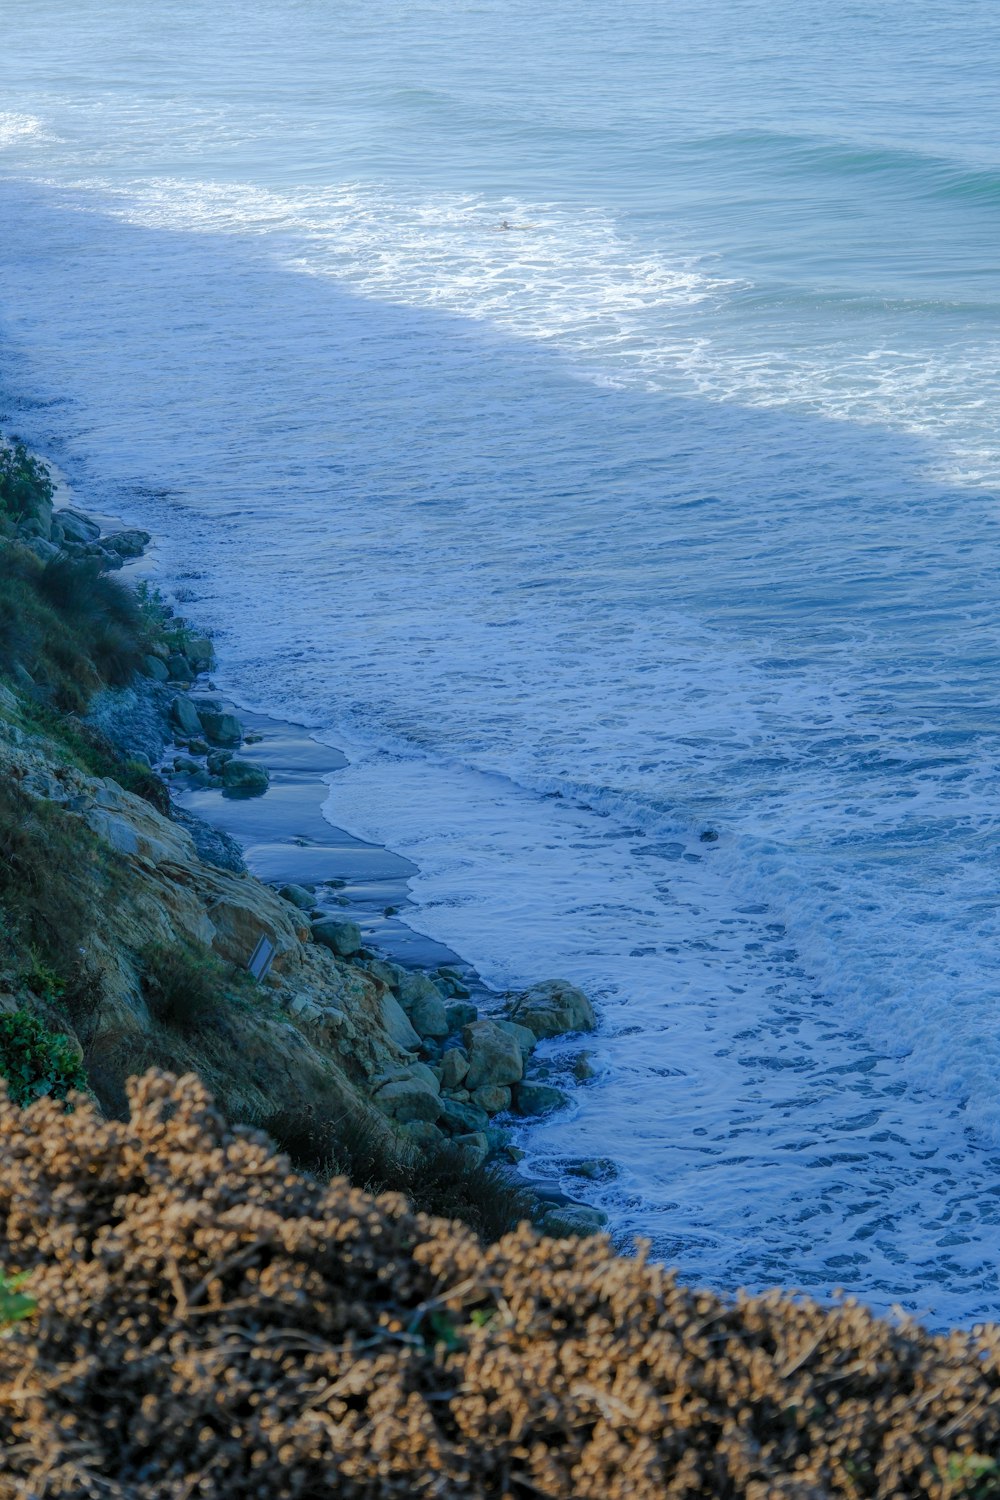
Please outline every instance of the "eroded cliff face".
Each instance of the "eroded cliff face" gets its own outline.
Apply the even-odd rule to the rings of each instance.
[[[31,727],[14,692],[0,687],[0,777],[26,800],[57,812],[72,851],[74,828],[79,834],[79,858],[73,869],[73,886],[91,914],[78,958],[92,1000],[81,1017],[51,997],[27,994],[13,972],[6,976],[0,1002],[8,1010],[26,1004],[45,1009],[49,1020],[75,1038],[96,1074],[97,1095],[149,1060],[194,1068],[210,1081],[229,1110],[242,1118],[264,1116],[280,1104],[301,1105],[318,1098],[383,1123],[367,1098],[386,1077],[415,1059],[394,1040],[385,1022],[385,985],[312,940],[309,923],[295,907],[250,875],[232,873],[201,861],[189,832],[110,778],[98,778],[75,766],[58,741]],[[147,954],[156,948],[178,948],[212,955],[232,968],[232,984],[223,988],[217,1015],[196,1033],[173,1029],[151,1015],[144,983]],[[262,984],[246,976],[246,964],[262,936],[274,947],[273,967]]]

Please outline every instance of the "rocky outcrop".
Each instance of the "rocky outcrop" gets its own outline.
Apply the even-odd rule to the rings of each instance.
[[[553,1037],[569,1032],[593,1030],[596,1024],[593,1008],[587,996],[578,988],[562,980],[550,980],[535,985],[516,997],[510,1006],[510,1018],[515,1022],[528,1028],[539,1038]]]

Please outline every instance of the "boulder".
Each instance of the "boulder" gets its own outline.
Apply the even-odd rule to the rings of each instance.
[[[196,707],[191,699],[184,694],[179,694],[173,699],[170,710],[172,724],[184,734],[190,736],[197,736],[201,731],[201,725]]]
[[[467,1025],[463,1030],[463,1038],[470,1063],[469,1071],[465,1081],[466,1086],[472,1091],[483,1085],[505,1085],[517,1082],[523,1077],[523,1060],[517,1040],[491,1020],[482,1020]]]
[[[209,741],[216,746],[231,747],[238,747],[243,739],[242,727],[236,716],[230,713],[218,712],[208,709],[202,709],[200,715],[200,727]]]
[[[537,984],[516,997],[511,1006],[510,1019],[527,1027],[539,1038],[553,1037],[568,1032],[595,1029],[596,1019],[590,1001],[580,989],[564,981],[551,980]]]
[[[314,907],[314,894],[298,884],[288,884],[281,887],[279,894],[287,901],[299,909],[308,912]],[[212,757],[210,757],[210,769],[214,769],[211,764]]]
[[[421,1039],[397,1001],[390,991],[384,991],[379,999],[382,1023],[385,1031],[394,1043],[403,1049],[412,1051],[419,1048]]]
[[[152,655],[145,655],[142,661],[142,669],[145,675],[151,679],[160,682],[167,682],[169,674],[166,665],[159,657]]]
[[[234,758],[226,762],[222,770],[222,781],[227,790],[240,793],[246,796],[259,796],[268,790],[270,774],[266,767]]]
[[[496,1023],[500,1029],[506,1032],[517,1040],[523,1057],[530,1056],[536,1047],[539,1039],[530,1028],[517,1022],[506,1020],[501,1020]]]
[[[421,996],[405,1008],[412,1024],[422,1037],[440,1040],[448,1035],[449,1028],[441,995],[421,995]]]
[[[233,759],[233,751],[216,750],[207,752],[207,763],[208,769],[212,775],[221,775],[227,763]]]
[[[424,1150],[431,1151],[441,1149],[446,1139],[444,1133],[433,1123],[423,1120],[413,1120],[401,1126],[402,1133],[416,1145]]]
[[[489,1118],[485,1112],[472,1104],[457,1101],[443,1096],[439,1102],[439,1123],[453,1134],[462,1134],[484,1130],[489,1126]]]
[[[374,1096],[374,1102],[384,1114],[401,1123],[417,1121],[434,1122],[441,1112],[441,1100],[422,1080],[413,1078],[401,1078],[384,1085]]]
[[[405,976],[406,972],[391,962],[379,959],[371,959],[367,965],[368,971],[376,979],[391,990],[398,993],[401,981]]]
[[[185,653],[197,673],[210,671],[215,659],[213,643],[209,637],[191,637],[187,639]]]
[[[462,1049],[455,1047],[451,1047],[444,1052],[441,1059],[442,1077],[442,1088],[450,1090],[458,1088],[464,1080],[468,1072],[469,1066],[468,1058]]]
[[[353,921],[325,918],[312,924],[311,930],[314,941],[318,942],[340,957],[350,957],[362,947],[362,937],[358,925]]]
[[[89,517],[71,508],[58,511],[58,521],[61,526],[65,540],[81,544],[94,542],[101,536],[101,527]]]
[[[446,1015],[448,1020],[450,1032],[460,1031],[463,1027],[476,1021],[478,1017],[478,1011],[475,1005],[464,1001],[455,1001],[446,1005]]]
[[[451,1143],[460,1153],[464,1165],[469,1168],[476,1168],[484,1162],[489,1152],[489,1144],[486,1135],[481,1131],[454,1136]]]
[[[494,1085],[484,1085],[473,1090],[471,1094],[471,1100],[472,1104],[492,1115],[508,1110],[511,1105],[512,1095],[510,1087]]]
[[[607,1216],[600,1210],[582,1205],[567,1203],[549,1209],[542,1218],[539,1226],[543,1234],[556,1238],[582,1237],[598,1233],[607,1224]]]
[[[526,1082],[518,1084],[514,1090],[514,1100],[519,1114],[530,1116],[541,1116],[550,1114],[568,1104],[568,1097],[559,1089],[546,1084]]]
[[[184,656],[175,652],[170,655],[167,663],[169,680],[177,682],[189,683],[193,681],[195,674],[190,664]],[[199,723],[199,732],[201,727]]]
[[[400,1001],[407,1010],[419,999],[435,999],[443,1004],[442,993],[426,974],[418,971],[402,971],[398,983],[398,990]]]
[[[151,541],[151,536],[147,531],[135,529],[119,532],[104,538],[102,544],[105,550],[114,552],[123,559],[135,558],[141,556]]]

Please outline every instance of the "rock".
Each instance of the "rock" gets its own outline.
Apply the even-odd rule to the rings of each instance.
[[[471,1102],[491,1115],[497,1114],[510,1108],[512,1096],[510,1088],[505,1086],[489,1085],[484,1085],[473,1090],[471,1094]]]
[[[486,1130],[489,1124],[489,1118],[484,1111],[473,1105],[442,1097],[439,1106],[439,1123],[452,1133],[462,1134]]]
[[[582,1237],[598,1233],[607,1224],[607,1216],[600,1210],[582,1205],[567,1203],[549,1209],[542,1218],[539,1227],[544,1234],[554,1238]]]
[[[196,707],[190,698],[183,694],[178,694],[171,703],[170,716],[172,723],[184,734],[190,736],[197,736],[201,730],[201,725]]]
[[[330,918],[326,918],[311,925],[313,939],[341,957],[350,957],[362,947],[362,939],[360,929],[355,922]]]
[[[586,1082],[596,1077],[596,1071],[592,1064],[590,1054],[583,1052],[578,1055],[573,1064],[573,1075],[579,1082]]]
[[[460,1031],[463,1027],[476,1021],[478,1017],[478,1011],[475,1005],[462,1001],[456,1001],[445,1005],[445,1010],[449,1025],[450,1032]]]
[[[213,643],[209,637],[189,637],[186,642],[186,654],[192,665],[198,673],[211,671],[215,658]]]
[[[95,542],[101,536],[101,528],[94,520],[71,508],[64,508],[57,513],[59,522],[66,540],[80,544]]]
[[[451,1047],[443,1053],[441,1061],[442,1073],[441,1081],[443,1089],[454,1089],[460,1086],[468,1073],[469,1063],[467,1056],[461,1048]]]
[[[585,1178],[592,1181],[605,1181],[614,1179],[618,1174],[619,1169],[616,1163],[608,1158],[588,1158],[576,1160],[568,1164],[567,1171],[572,1175]]]
[[[227,790],[238,792],[246,796],[258,796],[267,791],[270,780],[270,774],[266,767],[233,758],[226,762],[222,770],[222,781]]]
[[[380,1087],[386,1083],[402,1081],[418,1083],[436,1096],[440,1093],[440,1084],[434,1069],[422,1061],[414,1061],[393,1067],[381,1075],[378,1081]]]
[[[233,751],[215,750],[207,753],[207,762],[208,770],[214,775],[221,775],[227,763],[233,759]]]
[[[421,1039],[391,991],[386,990],[379,998],[382,1022],[384,1029],[391,1039],[401,1048],[412,1051],[419,1048]]]
[[[441,1102],[438,1096],[419,1079],[402,1078],[385,1084],[375,1095],[373,1100],[383,1113],[401,1123],[416,1121],[434,1122],[441,1112]]]
[[[471,992],[460,976],[455,970],[445,967],[440,967],[437,972],[437,982],[447,996],[462,999],[468,999]]]
[[[536,985],[516,997],[510,1009],[510,1019],[528,1027],[539,1038],[551,1037],[568,1032],[594,1029],[596,1020],[592,1006],[586,995],[576,987],[564,981],[550,980]]]
[[[279,894],[286,900],[299,909],[307,912],[312,909],[314,902],[313,893],[300,885],[289,884],[281,887]],[[211,756],[210,759],[210,769],[213,769],[211,765]]]
[[[444,1004],[440,995],[422,995],[405,1008],[412,1024],[423,1038],[442,1039],[448,1035],[449,1031]]]
[[[26,545],[30,551],[36,555],[42,563],[48,563],[59,556],[60,550],[57,545],[40,537],[36,537],[27,541]]]
[[[423,1120],[413,1120],[401,1126],[402,1133],[422,1149],[432,1151],[440,1149],[446,1140],[444,1133],[433,1123]]]
[[[425,973],[418,971],[408,971],[402,970],[398,983],[398,990],[400,1001],[407,1010],[418,999],[435,999],[443,1003],[441,992]]]
[[[461,1153],[465,1166],[472,1168],[476,1168],[484,1162],[489,1152],[489,1145],[486,1135],[482,1132],[473,1132],[453,1137],[452,1143]]]
[[[190,664],[185,657],[177,653],[172,653],[167,662],[169,680],[178,682],[189,683],[193,681],[195,674]],[[198,733],[202,727],[199,722]]]
[[[137,530],[127,530],[113,534],[103,539],[103,545],[106,550],[114,551],[121,559],[140,557],[151,540],[151,536],[147,531]]]
[[[489,1019],[468,1024],[463,1030],[463,1040],[471,1063],[465,1083],[471,1091],[483,1085],[504,1085],[518,1082],[523,1077],[523,1061],[518,1041]]]
[[[151,655],[145,655],[142,661],[142,668],[144,675],[153,680],[160,682],[167,682],[169,674],[166,665],[159,657]]]
[[[533,1031],[528,1027],[517,1022],[506,1020],[501,1020],[496,1022],[500,1029],[506,1032],[517,1040],[523,1057],[530,1056],[537,1046],[538,1039]]]
[[[200,716],[200,729],[203,729],[206,737],[212,744],[225,747],[238,747],[243,739],[242,727],[236,716],[230,713],[218,712],[202,708]]]
[[[369,973],[380,982],[394,992],[398,992],[401,981],[406,972],[391,962],[375,958],[369,961],[367,965]]]
[[[514,1099],[518,1112],[523,1115],[537,1116],[550,1114],[561,1108],[569,1102],[567,1096],[560,1090],[549,1085],[531,1082],[518,1084],[514,1091]]]

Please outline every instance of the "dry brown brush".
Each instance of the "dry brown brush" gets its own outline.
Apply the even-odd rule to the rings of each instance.
[[[227,1127],[199,1082],[153,1072],[130,1084],[130,1119],[107,1123],[82,1099],[71,1116],[48,1098],[23,1111],[0,1099],[0,1200],[6,1273],[24,1272],[38,1311],[0,1336],[0,1495],[282,1500],[286,1497],[571,1497],[576,1500],[662,1500],[666,1497],[984,1496],[995,1492],[1000,1414],[1000,1332],[938,1336],[877,1320],[857,1306],[826,1307],[773,1295],[730,1302],[682,1287],[658,1266],[615,1255],[606,1240],[546,1241],[524,1227],[487,1249],[459,1224],[412,1214],[399,1195],[372,1199],[339,1180],[329,1185],[295,1175],[262,1134]]]

